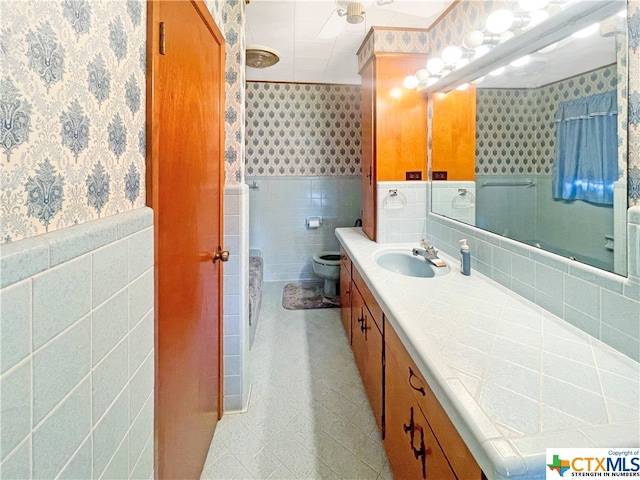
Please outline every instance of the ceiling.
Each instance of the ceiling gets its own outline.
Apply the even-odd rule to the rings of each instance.
[[[272,67],[261,69],[247,67],[247,81],[270,81],[308,83],[360,84],[356,53],[369,30],[373,26],[427,28],[449,7],[453,0],[397,0],[379,7],[374,0],[362,1],[365,11],[365,21],[359,24],[348,24],[345,17],[340,18],[345,25],[336,38],[323,39],[318,36],[329,18],[336,15],[337,3],[333,0],[252,0],[246,7],[246,45],[261,45],[276,49],[280,55],[280,62]]]

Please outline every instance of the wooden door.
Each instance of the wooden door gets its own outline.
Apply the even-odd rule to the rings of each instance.
[[[362,79],[362,100],[361,104],[362,114],[362,147],[361,164],[362,186],[362,230],[371,240],[376,241],[376,180],[375,153],[376,149],[375,124],[375,60],[371,60],[360,72]]]
[[[157,1],[148,2],[148,57],[150,61],[148,85],[148,134],[150,149],[147,165],[147,201],[154,211],[155,247],[156,380],[155,393],[155,473],[159,479],[194,479],[200,477],[216,423],[221,416],[222,378],[221,317],[222,279],[221,262],[211,262],[222,244],[224,162],[223,158],[224,40],[202,1]]]

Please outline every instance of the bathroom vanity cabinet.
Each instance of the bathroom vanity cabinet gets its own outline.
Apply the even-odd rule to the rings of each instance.
[[[340,279],[342,300],[341,315],[347,335],[350,339],[353,352],[376,421],[384,440],[385,449],[395,478],[404,479],[428,479],[445,480],[450,479],[479,480],[484,478],[481,470],[416,366],[359,272],[345,251],[341,250],[342,261]]]
[[[377,424],[381,432],[384,432],[383,421],[383,380],[384,376],[383,363],[384,356],[383,347],[383,317],[382,312],[358,272],[353,268],[352,273],[352,340],[351,344],[355,359]]]
[[[480,468],[408,353],[392,326],[387,322],[385,326],[386,385],[385,434],[385,446],[391,467],[396,478],[418,478],[480,480],[484,477]]]
[[[404,77],[412,75],[426,64],[426,55],[420,54],[375,52],[359,71],[362,81],[362,155],[361,160],[362,182],[362,228],[367,236],[375,242],[376,230],[376,182],[384,181],[426,180],[427,138],[427,105],[426,98],[414,90],[402,88]],[[368,42],[368,36],[364,39],[363,46]]]

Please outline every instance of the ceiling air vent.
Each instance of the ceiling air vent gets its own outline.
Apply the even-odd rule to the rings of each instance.
[[[246,65],[253,68],[266,68],[275,65],[280,60],[279,54],[277,51],[268,47],[257,45],[247,46],[246,53]]]

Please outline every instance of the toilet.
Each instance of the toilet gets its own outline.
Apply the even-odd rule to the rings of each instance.
[[[315,274],[323,278],[324,278],[324,296],[333,297],[339,295],[339,290],[338,283],[340,276],[340,262],[341,260],[339,251],[321,251],[313,256],[313,270]]]

